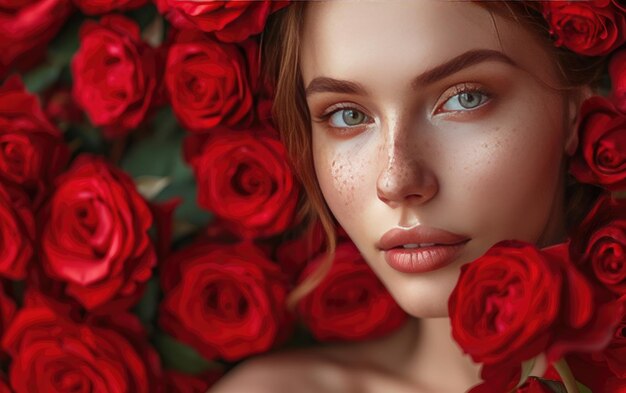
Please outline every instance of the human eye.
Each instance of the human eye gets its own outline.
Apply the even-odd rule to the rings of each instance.
[[[315,122],[327,124],[328,127],[344,132],[352,131],[355,129],[359,129],[371,121],[371,118],[364,113],[364,111],[357,107],[346,103],[341,103],[330,107],[314,120]]]
[[[482,88],[471,84],[463,84],[454,86],[443,94],[443,102],[441,105],[437,105],[434,114],[449,112],[466,112],[478,109],[491,100],[491,95]]]

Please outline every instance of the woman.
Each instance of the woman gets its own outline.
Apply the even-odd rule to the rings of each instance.
[[[358,344],[333,346],[269,356],[241,366],[213,388],[218,392],[462,392],[481,382],[479,367],[451,339],[447,302],[459,276],[461,266],[475,260],[500,240],[517,239],[542,247],[564,241],[572,215],[567,212],[567,159],[577,150],[578,107],[589,94],[598,68],[572,66],[573,59],[554,47],[547,33],[523,6],[516,4],[426,1],[352,2],[296,2],[280,13],[265,38],[268,72],[276,78],[275,119],[298,173],[306,187],[311,215],[319,214],[328,233],[335,217],[400,306],[415,318],[385,339]],[[296,298],[316,283],[314,277],[294,294]],[[537,364],[532,374],[542,376],[546,365]]]

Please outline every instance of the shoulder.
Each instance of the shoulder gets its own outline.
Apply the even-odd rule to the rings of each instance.
[[[318,352],[298,351],[264,356],[245,362],[237,367],[220,380],[209,392],[214,393],[322,393],[349,392],[353,391],[349,369],[346,365]]]

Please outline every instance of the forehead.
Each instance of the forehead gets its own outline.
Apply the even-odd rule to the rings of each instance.
[[[373,84],[383,82],[388,86],[405,83],[417,73],[431,68],[467,51],[475,49],[489,49],[503,51],[519,65],[542,79],[555,77],[553,61],[548,51],[526,30],[515,22],[490,13],[488,9],[466,1],[448,1],[430,0],[408,1],[404,0],[384,1],[360,1],[343,0],[311,2],[307,5],[302,33],[301,60],[300,64],[305,85],[314,77],[321,76],[353,80],[366,80]]]

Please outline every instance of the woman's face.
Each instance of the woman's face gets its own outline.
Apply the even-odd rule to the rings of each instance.
[[[488,10],[468,2],[413,1],[375,2],[327,1],[307,4],[301,47],[301,67],[312,124],[313,157],[319,183],[328,206],[379,277],[403,308],[416,317],[447,316],[447,299],[458,278],[461,265],[477,258],[499,240],[516,239],[544,245],[559,240],[563,233],[562,197],[563,157],[575,147],[576,139],[571,134],[570,100],[547,86],[558,86],[557,69],[547,49],[515,22],[490,14]]]

